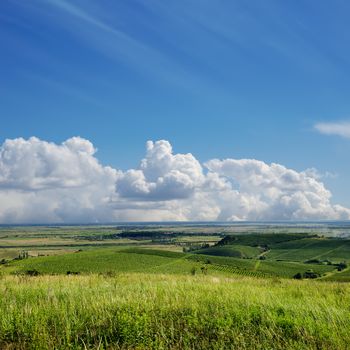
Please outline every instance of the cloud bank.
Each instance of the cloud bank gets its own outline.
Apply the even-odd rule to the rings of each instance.
[[[342,121],[344,122],[329,122],[319,123],[315,124],[314,128],[319,132],[326,135],[331,135],[340,136],[346,138],[350,138],[350,122]]]
[[[169,141],[147,141],[145,157],[141,161],[138,168],[123,171],[102,165],[96,156],[96,149],[90,141],[79,137],[73,137],[60,144],[51,143],[33,137],[27,140],[20,138],[5,141],[0,147],[0,223],[84,223],[122,221],[205,220],[215,221],[246,220],[285,220],[350,219],[350,209],[332,204],[330,191],[326,189],[315,171],[298,172],[279,164],[267,164],[262,161],[251,159],[214,159],[202,164],[191,154],[175,154]]]

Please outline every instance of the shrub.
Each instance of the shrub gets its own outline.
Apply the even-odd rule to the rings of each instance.
[[[307,264],[319,264],[322,262],[320,260],[316,259],[311,259],[304,262]]]
[[[340,271],[345,270],[343,269],[347,268],[347,264],[346,262],[342,262],[338,264],[337,270]]]
[[[310,279],[314,279],[320,277],[320,274],[316,273],[312,270],[309,270],[305,272],[304,271],[303,278]]]
[[[292,277],[295,279],[300,279],[298,280],[302,279],[302,275],[300,272],[296,274]]]
[[[24,273],[25,275],[30,276],[36,276],[40,275],[40,272],[38,270],[34,269],[30,270],[26,270]]]

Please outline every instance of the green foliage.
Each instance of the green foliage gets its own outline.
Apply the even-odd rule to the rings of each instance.
[[[194,252],[198,251],[199,252],[203,250],[205,250],[211,246],[207,243],[201,242],[203,243],[187,243],[183,248],[183,252]]]
[[[164,232],[157,230],[154,231],[150,230],[139,230],[133,231],[127,230],[129,231],[124,231],[119,234],[118,233],[118,237],[133,239],[140,240],[150,239],[154,240],[156,239],[169,240],[175,238],[181,234],[182,233],[169,231],[168,232]],[[115,238],[117,237],[113,236],[110,238]]]
[[[303,273],[303,278],[312,279],[314,279],[320,277],[320,274],[313,271],[313,270],[309,270]]]
[[[20,251],[20,252],[17,258],[19,260],[28,259],[29,255],[27,251]]]
[[[342,262],[338,264],[337,270],[340,271],[341,271],[347,268],[348,266],[346,262]]]
[[[292,277],[295,279],[299,279],[299,280],[303,278],[303,275],[299,272]]]
[[[304,262],[307,264],[318,264],[322,263],[322,261],[318,259],[311,259]]]
[[[39,276],[40,274],[40,272],[35,269],[31,270],[28,270],[24,271],[24,274],[30,276]]]

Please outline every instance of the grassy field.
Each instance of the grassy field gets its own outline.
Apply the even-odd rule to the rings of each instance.
[[[302,227],[293,232],[291,228],[279,228],[274,234],[271,226],[262,232],[258,226],[250,233],[226,227],[197,226],[193,227],[151,226],[142,225],[133,227],[96,226],[90,227],[40,227],[0,228],[0,271],[0,349],[299,349],[347,349],[350,341],[350,283],[350,240],[346,238],[333,238],[317,235],[315,226],[308,232]],[[294,280],[297,275],[303,280]]]
[[[347,349],[350,341],[350,286],[346,284],[240,277],[232,278],[204,276],[158,275],[146,274],[122,274],[116,277],[91,276],[4,276],[0,285],[0,348],[5,349],[198,349],[321,349],[336,350]]]

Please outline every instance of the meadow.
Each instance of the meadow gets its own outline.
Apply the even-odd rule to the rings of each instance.
[[[249,233],[245,225],[240,232],[236,226],[190,226],[176,225],[158,226],[150,225],[118,227],[108,225],[87,227],[12,227],[0,228],[0,280],[0,349],[7,349],[347,349],[350,341],[350,268],[350,241],[345,234],[347,227],[322,229],[318,235],[316,226],[294,227],[252,227]]]
[[[224,277],[134,273],[108,277],[100,275],[76,276],[4,276],[0,285],[0,348],[5,349],[289,349],[347,349],[350,341],[350,288],[348,284],[241,277]]]

